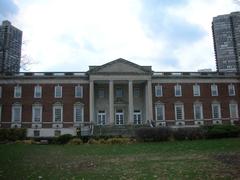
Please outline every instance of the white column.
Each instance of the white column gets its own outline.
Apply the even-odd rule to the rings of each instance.
[[[128,87],[129,93],[128,91],[129,97],[129,112],[128,113],[129,117],[128,120],[129,118],[128,124],[133,124],[133,82],[130,80],[128,83]]]
[[[148,110],[149,112],[148,107],[148,90],[147,86],[148,88],[147,84],[146,82],[145,89],[145,116],[146,122],[145,122],[146,124],[149,119],[149,113]]]
[[[147,82],[147,88],[148,96],[148,100],[147,98],[148,102],[147,104],[148,106],[148,118],[150,121],[153,120],[153,114],[152,99],[152,82],[153,81],[149,80]]]
[[[109,85],[109,122],[110,124],[114,124],[114,85],[112,80],[110,80]]]
[[[94,120],[94,81],[90,81],[90,92],[89,99],[90,113],[90,122],[95,123]]]

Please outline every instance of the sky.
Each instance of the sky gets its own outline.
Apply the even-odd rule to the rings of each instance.
[[[150,65],[154,71],[196,71],[200,69],[210,68],[216,70],[211,26],[212,18],[217,15],[226,14],[235,11],[240,11],[240,4],[238,0],[100,0],[9,0],[0,0],[0,21],[5,20],[9,20],[16,27],[23,31],[23,40],[22,55],[30,59],[32,63],[28,65],[28,71],[42,72],[43,71],[87,71],[89,65],[100,65],[119,58],[123,58],[139,65]]]

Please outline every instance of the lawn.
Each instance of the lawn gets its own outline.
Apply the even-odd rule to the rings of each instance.
[[[0,145],[0,179],[79,179],[105,179],[159,179],[236,179],[240,178],[240,138],[233,139],[209,140],[184,141],[180,141],[156,143],[140,143],[128,145],[36,145],[10,144]]]

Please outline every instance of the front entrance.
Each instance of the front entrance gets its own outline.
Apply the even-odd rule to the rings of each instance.
[[[105,125],[106,123],[106,115],[105,111],[99,111],[98,113],[97,120],[97,124],[100,125]]]
[[[115,115],[115,119],[116,125],[123,125],[124,121],[124,113],[122,109],[117,109]]]
[[[139,110],[134,110],[134,124],[138,125],[142,124],[141,115],[141,111]]]

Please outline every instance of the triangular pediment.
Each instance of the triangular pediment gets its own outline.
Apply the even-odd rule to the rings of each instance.
[[[141,66],[121,58],[116,60],[115,60],[105,64],[101,66],[94,66],[90,67],[89,73],[92,74],[113,74],[118,73],[118,74],[122,73],[135,74],[148,74],[152,72],[150,66]]]

